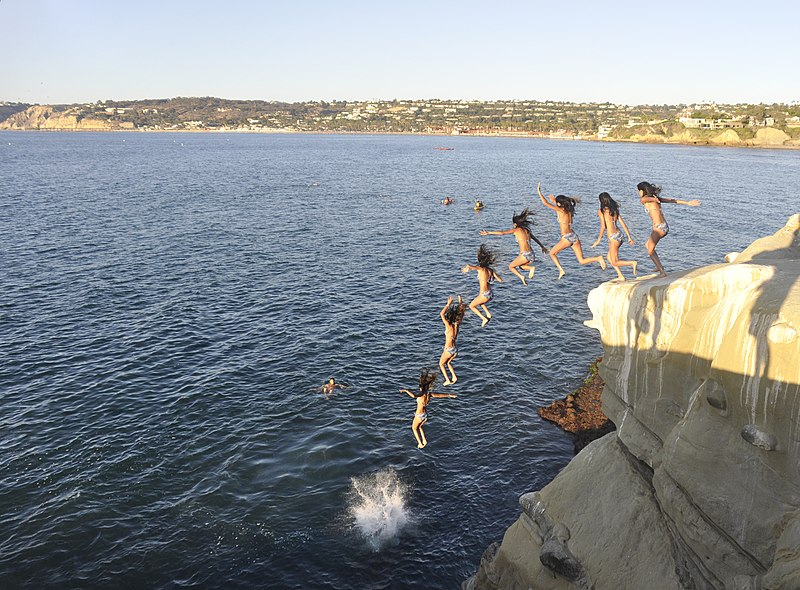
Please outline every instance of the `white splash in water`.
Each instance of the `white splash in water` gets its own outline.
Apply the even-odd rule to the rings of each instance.
[[[351,479],[351,497],[348,512],[353,520],[355,529],[367,542],[373,550],[377,551],[389,543],[396,542],[402,530],[411,520],[406,504],[408,489],[393,469],[389,469]]]

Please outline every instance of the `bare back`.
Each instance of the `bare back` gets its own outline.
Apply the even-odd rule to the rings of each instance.
[[[564,235],[573,232],[572,224],[573,218],[572,214],[558,207],[556,210],[559,225],[561,234]]]
[[[642,197],[641,202],[647,211],[651,219],[654,226],[665,222],[661,207],[661,202],[656,197]]]
[[[530,242],[530,233],[525,229],[520,227],[514,228],[514,236],[517,242],[521,252],[529,252],[532,250]]]
[[[617,225],[619,219],[619,215],[614,215],[607,209],[603,208],[599,210],[602,217],[606,232],[610,236],[619,231],[619,227]]]

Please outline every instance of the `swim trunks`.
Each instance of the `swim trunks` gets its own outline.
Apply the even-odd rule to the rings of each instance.
[[[566,239],[568,241],[573,245],[579,241],[577,234],[574,231],[567,234],[561,235],[562,239]]]
[[[653,229],[661,232],[666,236],[669,232],[669,228],[668,223],[664,222],[662,223],[653,225]]]
[[[525,251],[520,253],[521,256],[525,257],[527,262],[531,264],[535,262],[535,256],[533,250],[528,250],[530,251]]]
[[[491,288],[487,290],[480,293],[480,296],[487,298],[487,302],[492,301],[493,297],[493,293],[491,289]]]
[[[609,236],[609,240],[614,240],[620,243],[624,241],[623,233],[620,229],[613,234]]]

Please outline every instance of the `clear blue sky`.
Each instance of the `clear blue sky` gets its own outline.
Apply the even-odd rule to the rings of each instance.
[[[344,99],[359,100],[404,98],[523,99],[630,103],[791,102],[800,100],[800,2],[765,0],[758,2],[601,2],[589,0],[485,2],[439,0],[394,2],[339,0],[271,1],[141,0],[134,2],[87,0],[0,0],[0,101],[63,103],[188,96],[295,101]]]

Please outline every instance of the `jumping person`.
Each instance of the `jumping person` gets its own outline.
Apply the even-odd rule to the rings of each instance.
[[[600,224],[600,232],[596,241],[592,244],[592,248],[596,247],[600,242],[604,233],[607,232],[609,247],[607,255],[608,261],[617,272],[619,280],[624,281],[625,279],[619,267],[624,266],[632,266],[634,277],[637,273],[637,262],[630,260],[620,260],[618,255],[620,246],[624,239],[622,231],[619,227],[618,223],[622,225],[630,245],[635,243],[624,220],[621,215],[618,203],[606,191],[599,194],[600,207],[598,213]]]
[[[445,386],[453,384],[457,381],[457,376],[451,364],[458,354],[457,341],[458,334],[461,322],[462,322],[465,309],[461,296],[459,294],[457,303],[454,302],[451,295],[446,304],[439,314],[445,327],[445,340],[444,349],[440,358],[439,365],[441,371],[445,379],[444,384]],[[446,369],[448,368],[453,378],[449,377]]]
[[[558,253],[571,246],[578,262],[582,265],[597,262],[604,271],[607,264],[602,256],[584,257],[580,241],[572,226],[575,207],[578,201],[573,198],[561,195],[555,197],[551,194],[546,198],[541,190],[541,182],[538,186],[538,193],[543,204],[547,207],[556,211],[561,234],[561,238],[550,250],[549,254],[559,271],[559,280],[566,274],[557,257]]]
[[[644,181],[636,185],[642,203],[650,216],[653,225],[650,236],[645,245],[647,251],[657,270],[660,277],[666,276],[666,272],[655,250],[659,241],[669,233],[669,227],[663,215],[661,208],[661,203],[672,203],[690,206],[698,206],[702,203],[699,199],[686,200],[666,198],[660,196],[662,188]]]
[[[495,231],[480,230],[480,235],[504,235],[513,234],[518,244],[520,253],[508,266],[509,270],[518,277],[522,281],[523,285],[527,285],[525,277],[517,269],[521,267],[524,270],[528,271],[528,278],[533,279],[535,271],[535,256],[530,243],[531,239],[537,243],[541,248],[543,253],[548,253],[547,249],[532,232],[531,228],[532,220],[529,218],[534,214],[527,207],[518,216],[515,212],[512,218],[513,227],[507,230]]]
[[[478,265],[473,265],[467,264],[462,268],[462,272],[466,273],[472,270],[477,271],[480,291],[478,296],[473,299],[469,306],[470,310],[480,317],[482,321],[481,327],[485,326],[493,316],[485,305],[493,299],[493,294],[490,283],[493,279],[502,282],[502,278],[497,274],[493,267],[496,261],[495,254],[488,249],[484,244],[481,244],[477,253]],[[479,311],[479,306],[484,310],[485,316]]]
[[[431,391],[436,380],[436,375],[432,373],[426,368],[421,371],[419,381],[419,391],[415,393],[407,389],[400,389],[400,393],[406,393],[417,400],[416,410],[412,424],[412,430],[417,441],[417,447],[421,449],[425,447],[428,441],[422,428],[427,421],[427,407],[432,397],[441,398],[456,398],[457,396],[453,394],[445,394],[435,393]]]

